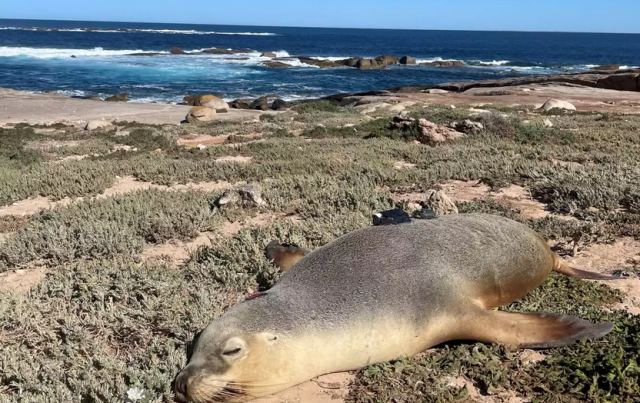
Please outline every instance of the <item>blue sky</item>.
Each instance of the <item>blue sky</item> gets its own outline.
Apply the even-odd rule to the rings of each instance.
[[[448,0],[443,1],[417,0],[231,0],[223,1],[207,0],[0,0],[0,18],[17,18],[116,21],[170,22],[213,24],[382,28],[495,30],[611,32],[640,32],[640,0],[618,0],[614,1],[594,0]]]

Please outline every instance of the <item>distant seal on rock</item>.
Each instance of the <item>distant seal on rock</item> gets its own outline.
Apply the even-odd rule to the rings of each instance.
[[[601,337],[613,329],[610,323],[595,324],[577,318],[552,314],[504,312],[492,310],[521,298],[540,285],[552,271],[583,277],[596,278],[600,275],[568,268],[549,248],[545,240],[524,225],[498,216],[461,214],[399,225],[369,227],[349,234],[305,256],[271,289],[235,306],[210,324],[196,340],[188,365],[175,377],[174,388],[177,400],[183,402],[242,401],[275,393],[323,374],[359,369],[372,364],[414,355],[438,344],[452,340],[474,340],[528,348],[546,348],[566,345],[580,339]]]

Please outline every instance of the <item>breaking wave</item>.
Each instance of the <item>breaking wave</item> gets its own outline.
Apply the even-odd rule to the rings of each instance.
[[[215,31],[184,30],[174,29],[154,29],[132,28],[107,29],[91,28],[52,28],[30,27],[0,27],[0,30],[31,31],[32,32],[71,32],[94,33],[146,33],[163,34],[186,35],[227,35],[250,36],[278,36],[278,34],[269,32],[237,32]]]

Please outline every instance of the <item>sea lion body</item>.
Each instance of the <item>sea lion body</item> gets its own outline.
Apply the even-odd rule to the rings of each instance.
[[[244,368],[241,372],[208,370],[223,385],[227,379],[245,379],[234,388],[227,388],[227,397],[243,399],[271,394],[323,374],[358,369],[371,364],[414,355],[447,340],[469,339],[535,347],[559,345],[587,336],[596,337],[607,331],[606,327],[591,328],[588,323],[570,318],[492,312],[490,308],[506,304],[524,296],[542,283],[558,263],[544,239],[524,225],[504,218],[486,215],[455,215],[400,225],[371,227],[351,233],[305,256],[271,289],[259,297],[235,306],[202,333],[190,365],[207,367],[206,357],[211,356],[212,347],[230,338],[262,336],[253,355],[249,345],[247,355],[230,367]],[[206,401],[216,390],[197,387],[198,383],[187,384],[179,376],[177,380],[182,395],[196,401]],[[198,377],[191,373],[190,381]]]

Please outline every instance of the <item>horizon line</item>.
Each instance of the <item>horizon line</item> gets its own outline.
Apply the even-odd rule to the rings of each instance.
[[[180,22],[159,22],[137,21],[94,20],[55,19],[27,18],[18,18],[0,17],[0,21],[4,20],[25,21],[49,21],[72,22],[122,23],[127,24],[154,24],[177,25],[201,25],[218,26],[241,27],[278,28],[299,28],[322,29],[381,30],[406,31],[417,31],[472,32],[493,32],[516,33],[559,33],[582,34],[599,34],[622,35],[638,35],[640,32],[619,32],[597,31],[565,31],[523,30],[503,30],[481,29],[455,29],[413,28],[394,28],[354,27],[305,26],[267,25],[245,25],[235,24]]]

